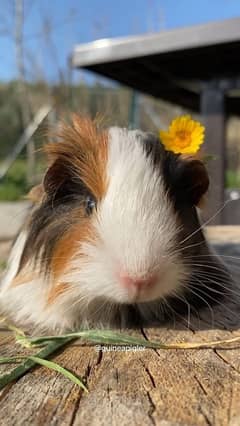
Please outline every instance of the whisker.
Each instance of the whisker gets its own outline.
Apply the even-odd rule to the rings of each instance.
[[[204,226],[205,226],[212,221],[211,220],[215,218],[226,206],[228,204],[234,200],[228,199],[230,200],[226,200],[222,207],[218,209],[216,213],[214,214],[199,227],[193,232],[188,236],[179,243],[182,244],[185,242],[201,230],[202,230]]]
[[[227,307],[226,303],[221,302],[217,301],[217,307],[218,306],[224,307],[224,310],[229,312],[232,315],[238,319],[239,319],[239,314],[238,316],[235,312],[228,308],[228,305]],[[216,302],[216,300],[211,296],[207,293],[203,291],[204,290],[198,288],[198,290],[202,293],[206,295],[212,300],[215,302]],[[205,284],[205,288],[209,288],[206,286]]]
[[[224,273],[225,271],[224,267],[221,269],[222,268],[215,266],[207,264],[209,263],[204,264],[200,263],[189,263],[185,262],[183,263],[187,266],[196,267],[208,268],[216,270],[219,272]]]
[[[206,300],[196,292],[192,289],[191,285],[187,285],[189,286],[186,286],[187,290],[193,294],[194,294],[206,304],[211,314],[212,323],[212,327],[214,324],[214,315],[213,310],[212,308]],[[199,292],[203,293],[208,296],[208,294],[202,291]],[[198,281],[200,284],[201,286],[201,282],[199,279]],[[213,300],[215,301],[214,298]],[[199,291],[199,288],[198,289]]]
[[[187,305],[187,326],[188,330],[190,328],[191,320],[191,305],[189,304],[187,300],[184,296],[182,297],[176,292],[173,291],[172,293],[175,298],[183,302]],[[186,321],[184,317],[184,316],[179,315],[181,316],[179,317],[185,321]]]
[[[77,305],[87,300],[88,302],[86,306],[87,309],[90,302],[91,301],[87,295],[81,295],[80,297],[76,299],[69,305],[68,305],[64,311],[64,313],[68,312],[69,310],[73,308]]]
[[[234,272],[234,269],[237,273],[239,271],[240,267],[240,265],[232,264],[227,263],[226,265],[227,271],[224,271],[224,268],[221,269],[220,267],[218,270],[220,272],[228,272],[231,277],[232,277],[232,272]],[[213,267],[212,265],[216,265],[216,263],[214,262],[209,262],[205,264],[204,263],[204,268],[209,266],[209,270],[210,269],[211,265],[213,269]],[[191,265],[198,266],[202,267],[202,264],[195,263]],[[189,266],[189,263],[186,263],[187,266]]]
[[[213,280],[210,278],[204,276],[200,274],[199,273],[198,278],[206,280],[210,283],[214,283],[220,286],[220,285],[217,281]],[[211,287],[210,290],[211,292],[222,295],[227,295],[228,293],[229,292],[224,292]],[[203,286],[209,289],[209,286],[203,282],[201,280],[201,286]],[[222,286],[220,287],[224,289],[225,290],[229,290],[229,291],[231,290],[226,287]]]
[[[163,299],[164,303],[167,307],[173,314],[174,328],[176,328],[176,323],[175,316],[179,318],[185,322],[186,322],[186,320],[183,315],[182,315],[174,309],[168,301],[166,297],[163,297]],[[168,316],[169,311],[166,311],[165,309],[165,311],[167,314]],[[163,306],[164,309],[164,304]]]
[[[96,314],[100,312],[103,308],[103,307],[107,305],[108,308],[108,302],[109,301],[105,300],[103,301],[102,301],[92,314],[93,317],[97,315]]]
[[[226,295],[231,294],[235,295],[239,297],[240,295],[240,290],[239,292],[235,291],[231,288],[223,284],[225,282],[223,281],[218,281],[214,280],[211,278],[212,276],[215,278],[216,278],[214,274],[210,274],[210,278],[208,273],[208,276],[207,274],[199,273],[197,272],[196,276],[198,276],[206,280],[206,279],[210,282],[214,283],[219,287],[227,291],[225,292],[227,293],[221,293]],[[212,289],[211,287],[211,291],[215,291]],[[202,284],[204,284],[203,282]]]
[[[205,241],[202,241],[200,242],[186,246],[182,248],[176,250],[172,252],[169,253],[173,256],[179,253],[182,253],[183,251],[193,247],[198,246],[205,243]]]
[[[176,322],[175,315],[177,315],[177,313],[165,297],[162,298],[162,299],[164,303],[162,305],[163,312],[167,313],[168,316],[169,311],[166,311],[166,309],[163,309],[167,306],[168,310],[169,308],[172,314],[173,314],[172,316],[174,323],[174,328],[176,328]]]
[[[217,253],[213,253],[211,254],[205,254],[193,255],[190,257],[211,257],[209,258],[214,257],[221,258],[221,257],[233,259],[240,260],[240,257],[227,255],[222,255]]]
[[[218,301],[217,301],[209,294],[205,292],[200,288],[198,286],[198,290],[206,295],[212,300],[216,303],[216,301],[218,306],[223,306],[225,310],[226,311],[227,311],[232,315],[234,315],[234,317],[239,318],[239,316],[234,312],[227,307],[226,303],[222,303]],[[213,289],[209,287],[201,281],[195,276],[195,278],[199,283],[201,287],[204,287],[210,290],[212,290]],[[191,292],[193,292],[191,285],[189,289],[189,287],[185,287]],[[239,298],[239,293],[235,293],[236,294]],[[210,281],[214,282],[213,280],[210,279],[209,281],[212,282]],[[192,285],[195,285],[193,284],[195,283],[191,282]],[[215,283],[219,284],[216,281],[215,281]],[[227,289],[226,287],[223,288]],[[219,286],[221,286],[220,283]],[[198,297],[200,297],[199,294]],[[225,293],[224,295],[226,295]]]

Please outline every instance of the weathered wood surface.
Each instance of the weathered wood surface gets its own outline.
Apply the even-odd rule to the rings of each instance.
[[[232,345],[232,349],[171,350],[111,351],[98,350],[93,346],[82,346],[78,342],[54,357],[57,362],[84,378],[89,390],[89,394],[85,393],[69,381],[58,374],[41,367],[35,369],[0,393],[0,426],[21,425],[122,425],[150,425],[154,424],[162,426],[183,425],[199,426],[197,425],[236,426],[240,425],[240,345]],[[240,307],[235,298],[233,302],[212,311],[207,310],[197,318],[192,318],[190,326],[183,320],[155,329],[146,329],[133,332],[147,338],[166,342],[187,341],[202,341],[227,338],[240,334]],[[240,243],[240,228],[209,229],[209,235],[214,242],[228,243],[234,238],[235,244]],[[24,351],[14,344],[9,332],[1,331],[0,356],[14,354]],[[1,372],[13,367],[2,366]]]

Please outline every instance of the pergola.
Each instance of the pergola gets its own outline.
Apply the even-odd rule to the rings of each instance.
[[[210,193],[209,206],[209,215],[213,215],[223,204],[225,199],[225,127],[226,117],[232,114],[240,116],[240,18],[227,20],[152,34],[111,39],[104,39],[76,46],[73,51],[71,58],[71,65],[75,68],[83,68],[94,72],[128,86],[138,91],[178,104],[195,112],[200,112],[206,127],[206,146],[207,153],[214,155],[216,159],[211,162],[209,169],[213,189]],[[211,223],[223,223],[225,217],[221,211]]]

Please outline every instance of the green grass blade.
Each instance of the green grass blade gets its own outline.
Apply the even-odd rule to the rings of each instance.
[[[16,357],[0,357],[0,364],[15,363],[21,362],[22,359],[27,357],[20,357],[14,356]]]
[[[68,370],[56,363],[55,362],[40,358],[36,356],[26,355],[23,356],[4,357],[0,357],[0,364],[14,363],[21,362],[23,358],[24,359],[30,360],[34,362],[35,363],[58,372],[63,375],[74,383],[81,387],[84,391],[88,392],[88,391],[86,387],[80,379]],[[0,377],[0,382],[1,380],[1,375]]]
[[[172,349],[190,349],[213,348],[232,343],[240,343],[240,335],[229,339],[212,341],[196,342],[180,342],[164,344],[164,343],[154,341],[150,341],[140,338],[109,330],[81,330],[81,331],[63,335],[57,336],[45,336],[34,338],[29,340],[32,345],[37,345],[46,342],[55,340],[56,341],[61,341],[61,340],[69,337],[76,338],[81,338],[87,341],[93,342],[99,345],[109,344],[116,345],[136,345],[148,348],[169,350]]]
[[[70,337],[77,338],[81,338],[95,343],[102,344],[128,345],[135,345],[142,346],[150,348],[164,348],[168,346],[158,342],[154,342],[148,341],[144,339],[109,330],[99,330],[84,330],[63,335],[55,336],[45,336],[34,338],[29,340],[32,345],[37,345],[48,342],[53,340],[58,341]]]
[[[83,389],[84,391],[88,392],[87,388],[86,387],[80,379],[68,370],[56,363],[55,362],[40,358],[36,356],[28,356],[28,358],[36,363],[46,367],[50,369],[54,370],[60,373]]]
[[[10,372],[2,376],[0,376],[0,390],[13,381],[17,380],[27,373],[30,369],[37,365],[37,363],[31,359],[27,359],[25,362],[18,366]],[[62,348],[67,344],[76,339],[72,337],[68,337],[59,341],[53,341],[48,344],[48,345],[38,352],[35,356],[42,359],[47,357],[51,355],[58,350]],[[16,356],[15,359],[20,359],[20,357]]]

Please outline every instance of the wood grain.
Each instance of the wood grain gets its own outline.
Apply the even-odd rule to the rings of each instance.
[[[77,342],[54,356],[54,360],[83,378],[89,390],[89,394],[85,393],[75,385],[59,374],[41,367],[36,368],[0,393],[0,426],[31,425],[69,426],[88,425],[120,425],[201,426],[209,425],[224,426],[240,426],[240,345],[229,348],[194,350],[155,350],[147,349],[136,351],[112,351],[98,350],[93,346],[81,344]],[[184,318],[158,328],[139,330],[133,333],[142,337],[166,342],[187,341],[202,341],[227,338],[240,334],[240,304],[235,296],[227,305],[216,308],[212,312],[207,309],[197,317],[192,317],[189,325]],[[11,336],[7,331],[1,330],[0,335],[0,356],[25,352],[20,347],[15,345]],[[14,366],[1,366],[0,372],[7,371]],[[236,280],[236,291],[240,291]]]

